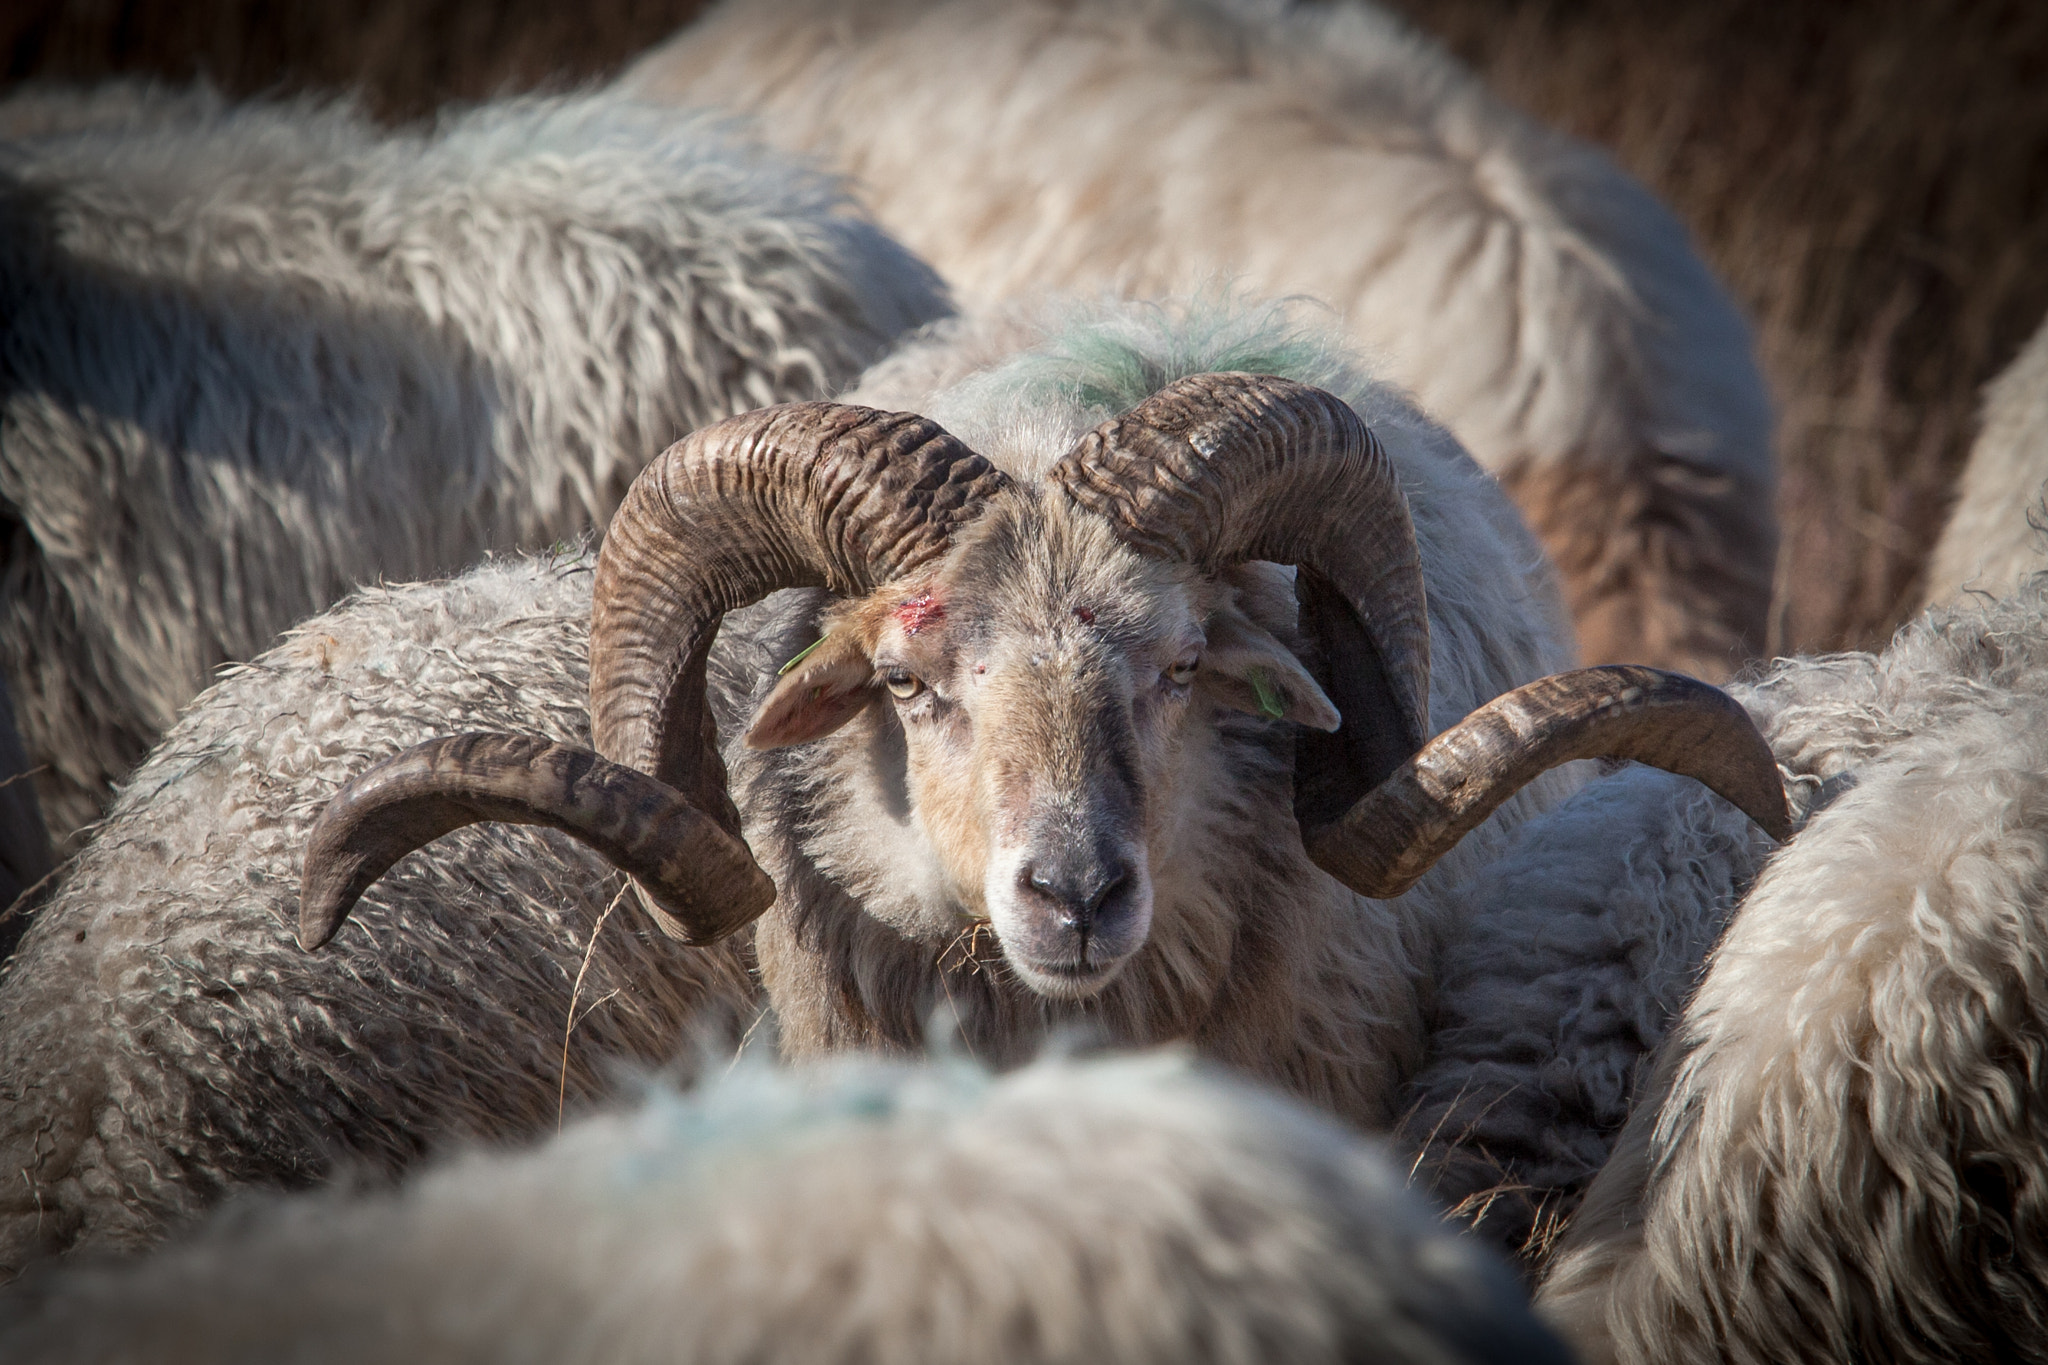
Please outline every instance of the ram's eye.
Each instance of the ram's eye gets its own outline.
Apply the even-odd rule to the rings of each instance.
[[[913,675],[900,670],[890,672],[885,675],[883,681],[889,692],[899,700],[908,700],[918,695],[924,688],[924,683]]]
[[[1197,670],[1199,659],[1191,656],[1175,662],[1164,671],[1164,678],[1171,684],[1177,687],[1187,686],[1192,680]]]

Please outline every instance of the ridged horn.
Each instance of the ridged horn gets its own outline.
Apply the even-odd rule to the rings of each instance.
[[[1316,643],[1310,665],[1344,717],[1336,736],[1303,737],[1297,768],[1297,815],[1313,823],[1339,814],[1416,751],[1428,733],[1429,643],[1425,591],[1412,523],[1394,469],[1378,440],[1348,405],[1325,391],[1278,377],[1212,372],[1181,379],[1086,436],[1048,472],[1048,480],[1111,523],[1125,542],[1147,553],[1183,560],[1212,573],[1247,559],[1296,564],[1304,633]]]
[[[301,939],[309,948],[329,939],[365,888],[404,853],[469,822],[495,820],[551,825],[585,841],[634,877],[665,930],[689,943],[710,943],[751,921],[771,904],[775,889],[744,846],[705,698],[705,665],[722,615],[785,587],[822,586],[842,595],[864,594],[941,556],[953,531],[1007,484],[1006,477],[927,418],[816,401],[762,409],[702,429],[666,450],[636,480],[607,531],[592,592],[591,705],[596,753],[521,737],[475,735],[430,741],[353,780],[331,801],[309,846],[301,898]]]
[[[1775,840],[1791,836],[1791,815],[1771,750],[1741,706],[1720,689],[1678,674],[1641,666],[1602,666],[1547,676],[1497,697],[1431,741],[1341,817],[1320,828],[1302,830],[1311,859],[1356,892],[1376,899],[1400,895],[1505,800],[1540,773],[1575,758],[1628,759],[1696,779],[1740,809]]]
[[[737,828],[704,699],[705,663],[722,615],[784,587],[821,586],[840,596],[861,596],[940,557],[958,527],[978,515],[985,500],[1008,485],[1006,477],[928,418],[819,401],[761,410],[698,432],[660,456],[635,482],[607,531],[594,584],[591,647],[591,704],[594,742],[599,753],[673,785]]]
[[[521,735],[473,733],[430,740],[374,767],[347,784],[324,808],[311,833],[301,891],[298,936],[303,949],[316,949],[331,939],[360,897],[400,857],[445,834],[480,820],[540,825],[567,832],[631,875],[658,906],[688,930],[685,942],[711,943],[751,921],[772,903],[775,889],[743,844],[664,783],[580,748]]]

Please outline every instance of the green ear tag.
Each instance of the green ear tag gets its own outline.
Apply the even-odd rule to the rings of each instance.
[[[1255,667],[1247,670],[1247,676],[1255,692],[1261,712],[1269,718],[1277,720],[1284,717],[1286,710],[1279,692],[1271,686],[1263,669]]]
[[[785,675],[799,664],[825,642],[826,637],[821,637],[789,660],[779,668],[777,676]]]

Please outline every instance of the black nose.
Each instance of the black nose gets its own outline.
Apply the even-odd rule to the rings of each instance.
[[[1122,890],[1131,882],[1132,868],[1120,858],[1107,857],[1078,851],[1026,863],[1019,872],[1020,885],[1030,895],[1052,904],[1063,927],[1088,935],[1113,906]]]

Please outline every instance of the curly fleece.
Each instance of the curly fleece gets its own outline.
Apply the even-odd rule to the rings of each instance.
[[[2002,602],[1933,611],[1903,630],[1886,652],[1781,661],[1746,693],[1783,762],[1822,808],[1765,870],[1733,919],[1659,1061],[1657,1078],[1564,1242],[1544,1294],[1547,1308],[1593,1362],[2048,1360],[2048,913],[2048,579],[2036,577]]]
[[[394,1171],[440,1140],[536,1133],[601,1091],[614,1064],[688,1058],[693,1038],[727,1048],[757,1006],[741,949],[688,950],[661,936],[627,901],[611,909],[625,883],[602,860],[557,834],[510,826],[473,827],[394,867],[328,948],[308,955],[293,938],[304,844],[314,816],[341,783],[402,748],[452,729],[520,730],[587,745],[588,558],[489,564],[452,583],[365,590],[205,692],[129,781],[54,900],[40,911],[0,981],[0,1201],[0,1273],[67,1246],[122,1249],[146,1244],[238,1185],[304,1185],[347,1167]]]

